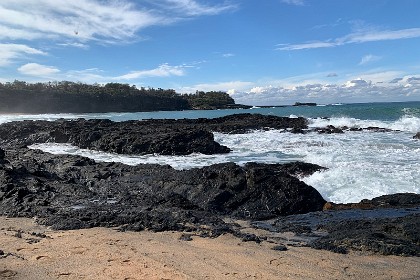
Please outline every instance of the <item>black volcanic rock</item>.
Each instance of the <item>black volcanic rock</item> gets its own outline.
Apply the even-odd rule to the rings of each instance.
[[[306,245],[318,249],[328,250],[339,253],[346,253],[352,250],[387,255],[420,256],[420,237],[419,233],[420,227],[420,194],[408,193],[390,194],[357,203],[342,204],[326,203],[325,211],[313,212],[305,214],[297,214],[281,217],[268,221],[253,221],[253,227],[265,229],[275,232],[292,232],[296,234],[295,240],[299,240],[298,246]]]
[[[340,133],[344,133],[342,129],[331,125],[326,126],[328,127],[320,128],[316,128],[316,131],[321,134],[327,134]]]
[[[413,193],[397,193],[399,194],[385,195],[381,196],[371,199],[365,199],[357,203],[352,203],[338,204],[330,202],[326,203],[323,210],[336,210],[359,209],[368,209],[391,208],[409,208],[413,207],[420,206],[420,195]]]
[[[206,225],[211,234],[230,232],[230,228],[221,218],[228,217],[246,219],[264,219],[284,215],[321,210],[325,202],[317,191],[287,173],[281,165],[271,165],[248,164],[242,167],[232,163],[220,164],[188,170],[178,171],[168,166],[146,164],[135,166],[129,166],[119,163],[97,163],[87,158],[66,155],[56,156],[39,151],[22,148],[7,150],[8,165],[0,165],[0,215],[37,217],[46,224],[58,229],[72,229],[99,226],[117,226],[132,230],[141,230],[147,228],[153,230],[182,230],[204,232],[202,226]]]
[[[79,147],[123,154],[145,154],[184,155],[194,153],[212,154],[219,153],[228,153],[230,149],[215,142],[212,132],[237,133],[244,133],[250,130],[259,129],[281,129],[292,128],[301,129],[307,127],[307,121],[302,118],[292,118],[246,114],[240,114],[214,119],[153,120],[117,122],[106,120],[88,120],[80,119],[68,121],[62,119],[53,122],[43,121],[33,121],[13,122],[0,125],[0,143],[4,146],[17,146],[24,147],[32,144],[49,142],[70,143]]]
[[[340,252],[345,252],[349,250],[366,251],[385,255],[420,256],[420,214],[414,214],[395,218],[363,219],[361,220],[343,220],[338,222],[328,223],[319,228],[328,231],[328,235],[318,239],[311,244],[311,247],[319,249],[325,249]]]

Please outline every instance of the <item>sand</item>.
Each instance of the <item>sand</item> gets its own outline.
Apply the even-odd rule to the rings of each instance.
[[[115,229],[104,228],[64,231],[55,231],[36,224],[33,219],[0,217],[0,249],[5,253],[0,258],[0,279],[154,279],[420,279],[420,258],[390,256],[368,255],[354,252],[345,255],[303,247],[288,247],[287,251],[272,251],[273,244],[268,242],[257,243],[253,242],[243,242],[231,235],[224,235],[215,239],[195,237],[190,241],[180,240],[181,233],[177,232],[152,233],[147,231],[139,232],[119,232]],[[47,237],[32,236],[33,232],[44,233]]]

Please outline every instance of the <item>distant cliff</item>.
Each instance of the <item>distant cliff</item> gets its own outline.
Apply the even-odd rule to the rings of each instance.
[[[203,110],[222,109],[249,108],[253,106],[251,106],[236,104],[234,100],[230,95],[225,92],[219,91],[212,91],[208,92],[198,91],[194,94],[185,94],[181,96],[187,100],[192,110],[193,109]]]
[[[37,83],[32,84],[20,81],[15,81],[12,83],[0,83],[0,113],[89,113],[112,112],[169,111],[196,109],[220,109],[241,107],[241,105],[237,105],[231,97],[225,92],[199,92],[189,95],[187,94],[181,95],[171,89],[139,88],[126,84],[114,83],[110,83],[103,85],[94,84],[92,85],[65,81],[59,82]]]

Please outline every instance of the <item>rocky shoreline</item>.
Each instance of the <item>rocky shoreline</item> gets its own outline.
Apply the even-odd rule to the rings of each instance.
[[[302,118],[290,118],[245,114],[214,119],[182,120],[152,120],[115,123],[107,120],[41,121],[29,121],[8,123],[0,125],[0,215],[36,218],[39,223],[63,230],[97,227],[117,227],[122,230],[182,231],[187,239],[191,236],[217,237],[228,232],[247,241],[269,241],[281,246],[308,246],[342,253],[353,250],[408,256],[420,256],[419,224],[420,208],[420,194],[397,194],[355,204],[339,205],[326,202],[318,192],[298,179],[325,168],[316,165],[299,162],[287,164],[266,164],[248,163],[242,166],[231,163],[218,164],[189,170],[175,170],[169,166],[148,164],[129,166],[119,163],[103,163],[77,156],[47,154],[41,151],[28,149],[28,145],[47,142],[70,143],[79,147],[126,154],[144,154],[183,155],[198,152],[206,154],[227,153],[230,149],[215,142],[212,132],[241,133],[256,129],[278,129],[298,133],[307,130],[307,121]],[[268,233],[249,233],[238,221],[247,221],[252,228],[268,230]],[[302,242],[289,243],[280,235],[284,232],[293,232]],[[367,215],[358,215],[359,211]]]

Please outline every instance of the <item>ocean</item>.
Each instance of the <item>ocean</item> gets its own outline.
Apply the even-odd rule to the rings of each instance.
[[[257,113],[269,115],[296,117],[301,116],[309,119],[311,127],[324,127],[328,125],[366,128],[372,126],[392,129],[392,132],[348,131],[343,134],[321,134],[315,133],[293,134],[280,130],[256,131],[246,134],[227,134],[215,133],[216,141],[231,148],[232,153],[220,155],[210,155],[194,154],[187,156],[164,156],[154,155],[140,156],[120,155],[82,149],[70,145],[53,143],[37,144],[30,147],[56,154],[75,154],[89,157],[99,161],[110,161],[121,162],[132,165],[143,163],[169,164],[176,169],[186,169],[224,162],[235,162],[242,165],[247,162],[284,163],[298,160],[318,164],[329,169],[301,179],[318,190],[326,200],[339,203],[357,202],[365,198],[369,199],[377,196],[402,192],[420,193],[420,141],[412,138],[420,129],[420,102],[405,102],[400,103],[331,104],[306,107],[284,107],[241,109],[229,110],[158,112],[87,114],[0,115],[0,123],[23,120],[46,120],[84,118],[103,118],[117,121],[151,119],[214,118],[239,113]]]

